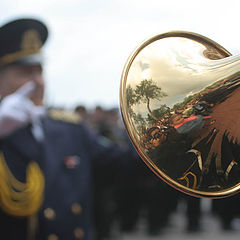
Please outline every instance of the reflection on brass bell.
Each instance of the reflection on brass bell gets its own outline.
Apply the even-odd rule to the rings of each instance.
[[[179,31],[174,31],[154,36],[143,42],[129,57],[124,68],[121,81],[120,100],[123,119],[128,134],[140,156],[152,171],[163,180],[177,189],[187,194],[199,197],[218,198],[230,196],[240,191],[240,144],[238,138],[240,134],[239,120],[240,116],[240,55],[233,56],[225,49],[214,41],[195,33]]]

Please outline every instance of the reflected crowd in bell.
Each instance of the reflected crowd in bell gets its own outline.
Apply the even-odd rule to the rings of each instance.
[[[218,234],[225,233],[237,233],[240,229],[240,208],[239,204],[240,198],[239,194],[229,198],[219,199],[214,200],[210,199],[202,199],[189,196],[180,192],[169,186],[156,176],[139,157],[136,161],[135,175],[128,174],[128,169],[124,172],[120,172],[112,182],[107,182],[105,178],[108,170],[104,173],[99,174],[95,173],[94,212],[96,224],[97,240],[118,239],[138,239],[140,233],[141,239],[146,239],[154,237],[158,238],[165,237],[174,232],[178,231],[183,234],[191,234],[198,235],[208,231],[215,232],[211,229],[215,227]],[[122,122],[118,108],[105,109],[99,105],[93,109],[87,109],[83,104],[75,108],[75,112],[79,113],[83,121],[93,130],[97,132],[104,137],[105,141],[111,141],[121,146],[126,146],[130,141]]]

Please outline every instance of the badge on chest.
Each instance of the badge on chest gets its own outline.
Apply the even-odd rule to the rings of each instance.
[[[75,169],[79,167],[81,160],[79,156],[74,155],[72,156],[66,156],[64,159],[64,164],[67,169]]]

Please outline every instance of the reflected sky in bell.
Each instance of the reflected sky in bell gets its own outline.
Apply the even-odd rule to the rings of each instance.
[[[165,105],[171,109],[175,104],[183,102],[185,98],[196,94],[202,93],[207,91],[207,88],[215,86],[230,76],[235,76],[239,71],[240,56],[235,56],[221,59],[213,60],[206,57],[206,54],[214,52],[214,50],[198,42],[188,38],[173,37],[169,38],[162,38],[159,35],[159,39],[147,44],[144,48],[139,50],[131,63],[126,82],[127,87],[131,87],[133,90],[140,85],[143,80],[148,80],[161,89],[161,92],[166,95],[159,100],[156,96],[153,100],[150,96],[150,102],[149,106],[152,111],[161,107],[161,105]],[[146,118],[149,111],[148,112],[147,106],[142,102],[132,105],[135,112],[139,113]]]
[[[90,107],[98,104],[108,107],[119,105],[119,88],[122,71],[129,56],[142,41],[156,34],[173,30],[182,30],[195,32],[208,37],[219,43],[232,53],[239,53],[240,34],[238,30],[238,11],[240,2],[231,0],[224,2],[214,0],[197,2],[188,0],[176,1],[159,1],[151,0],[147,1],[129,0],[71,0],[67,1],[59,0],[24,0],[20,1],[10,0],[1,0],[0,5],[0,24],[17,17],[36,17],[46,22],[50,30],[50,37],[44,49],[46,58],[45,71],[47,86],[45,100],[48,105],[60,106],[71,108],[78,104],[84,104]]]

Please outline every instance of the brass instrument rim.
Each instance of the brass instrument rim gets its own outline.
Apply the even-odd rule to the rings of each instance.
[[[215,49],[223,58],[231,56],[232,54],[219,44],[212,40],[206,37],[196,33],[187,31],[171,31],[152,36],[141,43],[132,53],[128,58],[122,72],[120,90],[120,107],[121,113],[126,130],[129,137],[133,145],[140,156],[147,166],[160,178],[171,186],[180,191],[187,194],[195,197],[199,197],[215,199],[227,197],[235,194],[240,191],[240,184],[234,186],[225,190],[208,192],[191,189],[182,185],[169,177],[151,163],[152,161],[144,154],[143,149],[139,149],[136,143],[137,141],[132,131],[132,128],[130,131],[129,125],[131,129],[131,124],[129,117],[127,113],[126,99],[125,92],[126,94],[126,84],[129,71],[134,60],[141,50],[150,44],[157,40],[170,37],[181,37],[191,39],[200,43],[211,47]]]

